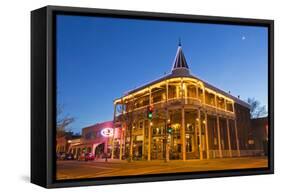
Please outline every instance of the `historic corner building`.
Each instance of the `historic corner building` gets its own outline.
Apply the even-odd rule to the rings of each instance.
[[[112,145],[113,149],[113,157],[121,159],[144,160],[157,160],[162,159],[169,160],[178,159],[182,160],[248,156],[261,154],[261,150],[258,150],[248,145],[248,136],[251,125],[250,116],[250,105],[240,99],[233,96],[229,93],[223,91],[193,75],[191,73],[180,44],[178,48],[171,72],[156,80],[130,91],[120,98],[114,100],[114,128],[120,130],[120,139],[114,139]]]

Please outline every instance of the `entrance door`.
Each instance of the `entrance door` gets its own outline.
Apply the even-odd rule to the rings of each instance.
[[[164,152],[163,143],[163,139],[159,137],[154,137],[152,141],[152,159],[156,160],[160,160],[164,159],[163,156],[163,150]]]
[[[99,144],[95,149],[95,157],[98,158],[102,158],[104,154],[104,152],[105,144],[103,143],[101,144]]]

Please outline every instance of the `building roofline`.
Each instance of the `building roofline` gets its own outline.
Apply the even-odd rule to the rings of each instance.
[[[183,78],[187,77],[191,78],[196,79],[199,81],[203,82],[204,86],[215,91],[220,93],[232,99],[237,103],[241,105],[245,106],[250,109],[250,105],[246,102],[228,93],[223,90],[218,88],[207,82],[191,74],[183,76],[171,73],[166,75],[152,81],[144,84],[140,86],[125,93],[126,94],[122,97],[130,95],[140,90],[153,85],[157,83],[168,79],[175,78]],[[123,98],[121,97],[114,100],[114,101]]]
[[[195,79],[200,81],[204,83],[204,86],[215,91],[220,93],[230,98],[236,102],[237,103],[247,107],[248,108],[250,108],[250,105],[242,100],[224,91],[193,75],[191,75],[190,70],[185,58],[183,51],[182,50],[181,43],[179,40],[179,43],[176,55],[173,63],[171,72],[152,81],[146,83],[134,89],[128,91],[123,94],[125,95],[121,97],[114,100],[114,102],[121,99],[126,96],[130,95],[138,91],[155,84],[162,81],[173,78],[182,78],[187,77]]]
[[[112,120],[107,120],[109,121],[106,121],[98,123],[93,124],[82,128],[82,130],[88,128],[94,127],[98,125],[101,125],[106,123],[113,122]]]

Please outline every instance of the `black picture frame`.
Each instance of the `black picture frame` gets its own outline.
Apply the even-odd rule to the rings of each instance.
[[[274,174],[274,20],[269,20],[223,17],[162,13],[130,11],[87,8],[52,6],[47,6],[31,12],[31,182],[40,186],[48,188],[113,184],[144,182],[205,178],[236,176],[266,174]],[[114,177],[57,181],[55,178],[56,167],[55,162],[55,145],[56,97],[56,33],[56,22],[55,18],[56,14],[64,14],[111,17],[171,21],[184,21],[200,23],[226,24],[255,26],[264,26],[268,28],[268,99],[269,137],[268,168],[231,170],[200,172],[179,173],[173,174],[146,175],[125,177]]]

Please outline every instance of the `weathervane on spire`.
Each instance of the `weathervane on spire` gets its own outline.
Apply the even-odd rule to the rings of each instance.
[[[178,46],[181,46],[181,38],[179,38]]]

